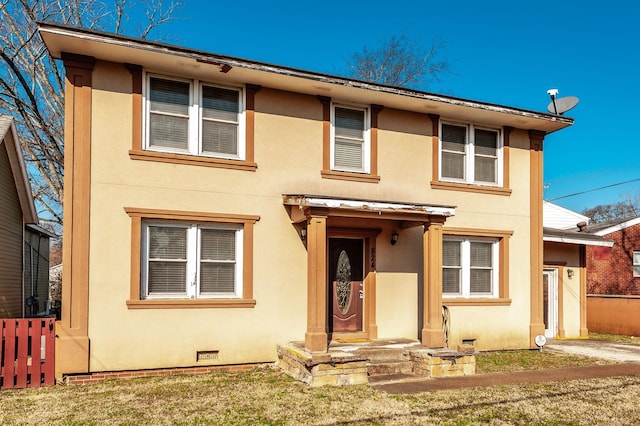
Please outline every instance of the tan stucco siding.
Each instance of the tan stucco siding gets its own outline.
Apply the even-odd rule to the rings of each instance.
[[[586,278],[586,268],[581,265],[580,254],[580,246],[573,244],[566,244],[551,242],[544,242],[545,267],[554,268],[558,270],[558,312],[559,328],[560,337],[580,337],[584,324],[581,325],[581,309],[586,311],[586,306],[580,306],[586,303],[585,294],[581,294],[581,281]]]
[[[6,148],[4,142],[0,141],[0,219],[0,239],[2,246],[0,253],[0,318],[13,318],[22,316],[22,273],[23,251],[23,231],[24,227],[19,199]]]
[[[218,364],[276,361],[276,343],[303,339],[306,329],[307,295],[307,253],[282,203],[282,193],[304,193],[339,197],[456,205],[456,216],[448,219],[444,227],[513,231],[510,244],[510,304],[506,306],[457,306],[452,309],[452,339],[477,338],[478,348],[527,347],[529,314],[529,170],[527,136],[525,131],[512,132],[511,163],[511,196],[431,189],[432,155],[431,121],[424,115],[383,108],[379,116],[378,151],[378,184],[322,178],[322,105],[315,97],[262,88],[255,97],[255,171],[250,171],[134,160],[128,155],[132,147],[132,116],[131,75],[124,66],[98,62],[93,73],[92,115],[89,339],[91,343],[91,371],[195,365],[195,351],[219,350]],[[257,303],[251,308],[128,309],[126,302],[130,296],[131,270],[131,220],[124,207],[219,213],[260,216],[254,227],[253,296]],[[395,223],[381,223],[377,255],[377,307],[378,337],[418,337],[421,306],[417,292],[422,283],[422,227],[401,230],[399,243],[391,247],[388,236],[397,228]]]

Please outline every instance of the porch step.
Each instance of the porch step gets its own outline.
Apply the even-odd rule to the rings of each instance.
[[[411,360],[401,359],[387,359],[385,360],[370,360],[367,364],[367,370],[370,377],[385,375],[410,374],[413,372],[413,363]]]
[[[400,373],[396,374],[386,374],[373,376],[369,377],[369,382],[368,380],[370,386],[377,386],[395,383],[407,383],[419,381],[429,380],[427,377],[421,376],[413,374],[405,373]]]

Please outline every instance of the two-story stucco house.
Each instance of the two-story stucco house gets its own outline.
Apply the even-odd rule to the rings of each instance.
[[[477,350],[535,347],[534,337],[544,333],[543,292],[542,158],[544,136],[573,124],[572,118],[364,82],[88,30],[42,23],[39,31],[52,55],[62,60],[66,69],[65,196],[63,307],[58,332],[57,374],[277,361],[277,345],[300,340],[309,353],[324,353],[333,341],[372,341],[379,339],[410,338],[430,348],[472,343]],[[448,308],[448,330],[443,327],[443,305]]]

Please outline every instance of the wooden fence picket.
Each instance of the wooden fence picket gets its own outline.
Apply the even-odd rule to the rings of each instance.
[[[55,320],[51,318],[32,318],[30,319],[2,319],[0,361],[0,389],[35,387],[54,385],[55,381]]]

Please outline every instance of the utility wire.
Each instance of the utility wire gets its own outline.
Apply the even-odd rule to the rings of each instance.
[[[629,180],[622,182],[620,182],[601,187],[583,191],[567,195],[554,198],[549,200],[550,201],[554,201],[571,197],[588,193],[617,186],[638,181],[640,181],[640,178],[636,178],[634,179]]]

